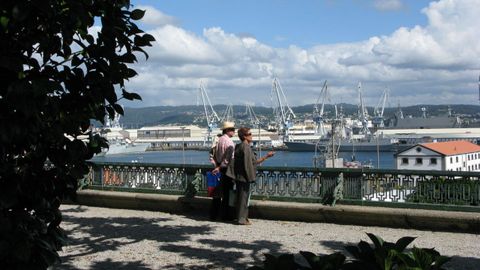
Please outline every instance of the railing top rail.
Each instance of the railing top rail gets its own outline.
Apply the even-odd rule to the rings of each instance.
[[[381,169],[364,169],[342,168],[320,168],[298,167],[283,167],[259,166],[257,169],[267,171],[280,171],[293,172],[291,171],[304,172],[329,173],[338,173],[342,172],[345,174],[383,174],[406,175],[417,175],[440,176],[445,176],[476,177],[480,177],[480,173],[476,172],[454,171],[433,171],[411,170]],[[179,164],[157,163],[140,163],[118,162],[106,162],[97,161],[89,163],[95,166],[117,166],[140,167],[178,168],[193,169],[212,170],[212,165],[190,164]]]

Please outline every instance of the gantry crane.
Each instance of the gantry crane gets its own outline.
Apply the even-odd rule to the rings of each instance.
[[[233,108],[232,104],[228,104],[226,108],[223,114],[222,113],[221,121],[223,122],[227,121],[231,122],[235,122],[233,120]]]
[[[275,120],[279,134],[283,136],[283,140],[289,140],[289,130],[293,125],[292,121],[296,117],[293,111],[288,104],[285,94],[278,79],[274,77],[272,85],[271,97],[272,101],[273,112]]]
[[[386,105],[389,95],[389,90],[385,89],[379,101],[374,109],[374,116],[372,119],[372,123],[376,128],[380,127],[384,127],[384,115],[383,117],[385,106]]]
[[[371,134],[369,129],[368,128],[368,122],[369,116],[368,111],[364,103],[362,92],[362,87],[361,82],[359,82],[357,87],[358,91],[359,103],[359,113],[358,111],[359,119],[362,124],[361,134],[365,135],[369,135]]]
[[[328,100],[330,101],[330,100],[327,89],[328,89],[327,81],[325,79],[325,81],[318,97],[316,102],[314,106],[313,115],[313,119],[316,124],[316,133],[320,134],[323,137],[327,132],[325,128],[323,115],[324,113],[325,102]]]
[[[212,133],[213,129],[217,128],[217,126],[220,121],[220,119],[214,109],[211,103],[203,83],[201,83],[199,89],[199,94],[202,100],[205,115],[207,123],[207,133],[206,137],[204,141],[204,146],[209,146],[212,144],[213,140]]]

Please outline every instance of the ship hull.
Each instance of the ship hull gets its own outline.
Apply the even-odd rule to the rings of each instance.
[[[352,143],[350,142],[340,143],[339,152],[353,152],[351,151],[360,152],[376,152],[377,150],[381,152],[396,152],[398,149],[396,144],[388,143],[381,143],[377,144],[376,142],[358,142]],[[297,152],[307,152],[322,151],[327,147],[326,143],[321,143],[317,144],[312,142],[285,142],[288,151]]]
[[[134,144],[111,144],[108,149],[106,149],[102,152],[100,156],[110,155],[127,154],[136,153],[140,153],[145,152],[150,145],[149,143],[136,143]]]

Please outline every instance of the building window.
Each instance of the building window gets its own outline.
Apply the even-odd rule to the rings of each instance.
[[[435,165],[437,164],[437,158],[431,158],[430,160],[430,164]]]
[[[453,162],[453,157],[450,157],[450,164],[454,163]]]
[[[416,150],[417,152],[421,152],[421,147],[417,147]]]
[[[423,164],[423,159],[421,158],[416,158],[416,164],[420,165]]]
[[[402,158],[402,164],[408,164],[408,158]]]
[[[459,160],[458,156],[456,156],[456,157],[456,161],[458,164]]]

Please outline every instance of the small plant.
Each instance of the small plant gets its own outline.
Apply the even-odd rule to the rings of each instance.
[[[395,243],[384,241],[382,238],[370,233],[366,233],[374,244],[373,249],[366,241],[362,241],[356,246],[347,246],[346,249],[356,260],[349,262],[348,265],[354,267],[348,269],[379,269],[384,270],[393,269],[393,265],[398,265],[399,260],[398,255],[403,253],[405,249],[415,238],[413,237],[402,237]]]
[[[338,252],[331,254],[318,256],[313,253],[304,251],[300,251],[300,254],[306,259],[309,264],[310,268],[305,268],[303,269],[326,270],[332,270],[341,269],[342,265],[344,265],[346,257],[342,254]]]
[[[292,254],[283,254],[277,257],[273,255],[269,254],[265,254],[265,259],[263,263],[263,267],[255,266],[248,268],[248,270],[263,270],[261,269],[268,270],[291,270],[302,269],[300,265],[299,264],[295,262],[294,255]]]
[[[299,253],[308,261],[308,266],[304,266],[296,262],[293,254],[283,254],[277,257],[270,254],[265,254],[265,259],[263,267],[255,266],[248,268],[250,270],[272,270],[276,269],[281,270],[295,270],[299,269],[326,270],[397,270],[443,270],[442,265],[451,259],[441,255],[433,249],[418,248],[414,247],[412,250],[406,251],[406,247],[416,238],[412,237],[402,237],[394,243],[385,241],[382,238],[370,233],[366,233],[373,243],[373,247],[368,243],[361,240],[357,246],[347,246],[346,249],[355,259],[346,262],[346,256],[338,252],[327,255],[316,255],[310,252],[302,251]]]

